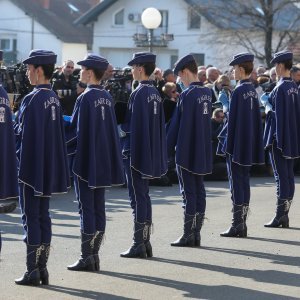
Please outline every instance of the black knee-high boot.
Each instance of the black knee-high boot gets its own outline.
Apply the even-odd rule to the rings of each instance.
[[[194,247],[195,245],[195,236],[194,231],[196,219],[196,215],[192,215],[184,214],[184,222],[183,235],[177,240],[171,243],[171,246],[184,247]]]
[[[102,243],[104,236],[104,231],[96,231],[94,238],[93,252],[94,256],[95,266],[95,270],[98,271],[100,270],[100,262],[99,253],[100,247]]]
[[[204,222],[205,214],[203,213],[196,213],[196,222],[194,230],[195,240],[195,245],[196,247],[200,247],[201,243],[201,237],[200,232]]]
[[[274,218],[268,223],[263,226],[268,227],[278,227],[282,226],[284,228],[288,228],[289,226],[289,219],[288,214],[291,203],[287,200],[282,199],[278,199],[277,203],[276,214]]]
[[[141,258],[145,258],[147,257],[146,248],[144,242],[146,239],[147,233],[145,227],[146,229],[146,223],[142,223],[134,222],[134,232],[133,243],[131,247],[126,251],[120,254],[121,257],[135,258],[137,257]]]
[[[82,232],[81,235],[81,256],[79,260],[75,263],[73,265],[67,266],[68,270],[79,271],[95,271],[95,263],[93,251],[93,239],[95,234],[86,234]]]
[[[146,234],[146,240],[144,242],[146,249],[147,257],[153,257],[153,253],[152,246],[150,242],[151,231],[151,227],[154,225],[149,221],[147,221],[146,224],[145,228]]]
[[[220,236],[227,237],[246,237],[245,227],[244,220],[244,212],[243,205],[239,205],[233,204],[233,215],[232,224],[230,228],[225,232],[220,233]]]
[[[27,243],[27,253],[26,260],[27,270],[24,275],[20,278],[15,280],[15,283],[19,285],[29,285],[38,286],[40,283],[40,273],[38,265],[38,262],[40,254],[41,249],[40,245],[28,245]]]
[[[38,264],[40,273],[40,279],[42,284],[45,285],[49,285],[49,274],[47,268],[47,264],[50,252],[50,244],[42,244],[41,246],[41,250]]]

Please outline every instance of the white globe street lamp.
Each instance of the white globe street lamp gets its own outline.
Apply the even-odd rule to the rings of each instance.
[[[162,19],[161,13],[155,8],[151,7],[144,10],[141,16],[141,19],[142,23],[147,30],[148,28],[148,38],[149,48],[149,52],[152,52],[152,48],[153,32],[154,29],[158,28],[161,23]]]

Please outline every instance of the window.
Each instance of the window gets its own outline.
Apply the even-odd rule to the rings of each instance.
[[[120,26],[124,25],[124,9],[122,9],[120,10],[114,14],[114,25],[119,26]]]
[[[189,10],[188,23],[189,21],[188,28],[191,29],[200,29],[201,22],[201,18],[200,13],[197,9],[193,8],[190,8]]]
[[[174,67],[175,62],[178,60],[178,55],[171,55],[170,59],[171,69],[175,68]]]
[[[0,49],[3,50],[10,51],[11,49],[11,40],[9,39],[0,39]]]
[[[192,53],[192,54],[196,61],[198,66],[203,65],[204,65],[204,54],[202,53]]]
[[[160,23],[159,28],[162,28],[162,31],[165,33],[169,32],[168,31],[168,11],[164,10],[160,10],[160,11],[162,18],[161,25]]]

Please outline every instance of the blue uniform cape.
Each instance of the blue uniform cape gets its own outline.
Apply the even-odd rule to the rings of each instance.
[[[114,185],[120,185],[124,183],[124,174],[120,143],[114,109],[114,103],[110,94],[102,87],[98,85],[90,85],[77,99],[74,109],[69,130],[73,128],[73,137],[69,136],[69,143],[75,142],[76,147],[73,166],[73,172],[83,180],[87,182],[90,188],[108,187]]]
[[[212,141],[211,122],[212,100],[212,93],[210,89],[204,86],[199,82],[193,82],[186,90],[181,93],[180,98],[175,111],[172,117],[167,136],[168,154],[170,158],[176,145],[176,164],[190,172],[200,175],[208,174],[212,172]]]
[[[272,109],[267,115],[264,136],[264,144],[265,148],[270,147],[275,139],[277,142],[277,147],[282,151],[282,155],[286,158],[296,158],[300,156],[300,95],[296,83],[289,78],[281,78],[274,89],[269,95],[269,99]]]
[[[131,95],[129,101],[125,119],[125,123],[121,125],[121,129],[127,135],[122,138],[122,151],[125,158],[130,156],[131,160],[130,165],[144,177],[149,178],[159,178],[167,172],[167,159],[166,144],[165,121],[162,100],[158,90],[154,87],[150,81],[141,81],[137,88]]]
[[[10,107],[10,103],[6,92],[0,84],[0,126],[1,148],[0,173],[0,200],[4,200],[6,199],[18,197],[17,163],[15,144],[15,140],[13,128],[12,117],[12,113]]]
[[[228,114],[228,121],[222,130],[219,136],[219,142],[217,154],[220,155],[224,155],[228,154],[232,156],[232,161],[243,166],[251,166],[254,164],[264,164],[265,159],[264,159],[263,136],[261,116],[259,105],[258,96],[252,83],[248,80],[241,80],[239,85],[233,91]]]
[[[61,106],[56,94],[50,89],[50,85],[45,84],[38,86],[29,94],[24,98],[20,108],[19,114],[15,124],[15,130],[17,141],[17,154],[19,161],[19,181],[33,188],[36,196],[49,196],[56,193],[65,193],[70,186],[68,166]]]

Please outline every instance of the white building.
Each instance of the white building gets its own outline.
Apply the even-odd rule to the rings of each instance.
[[[154,47],[153,51],[157,56],[157,65],[163,69],[170,68],[179,57],[192,52],[200,65],[212,64],[224,70],[228,68],[228,63],[233,54],[248,50],[232,40],[236,30],[242,29],[245,35],[250,36],[255,46],[263,52],[264,47],[263,40],[263,33],[253,32],[249,18],[233,16],[222,17],[228,12],[224,8],[228,4],[235,5],[234,1],[218,0],[212,0],[208,1],[200,0],[153,0],[149,1],[141,0],[103,0],[75,21],[75,24],[93,26],[93,51],[101,54],[105,57],[116,67],[125,67],[134,52],[148,50],[147,41],[142,42],[134,40],[133,36],[145,38],[146,30],[141,22],[141,14],[145,8],[154,7],[161,11],[162,17],[162,22],[159,28],[154,31]],[[218,3],[223,5],[223,10],[219,12],[220,18],[215,18],[211,12]],[[161,34],[174,34],[174,40],[168,41],[161,39]],[[285,23],[280,23],[278,28],[288,28],[288,18],[284,18]],[[239,18],[244,24],[237,25],[235,18]],[[200,9],[205,4],[209,9]],[[292,11],[297,11],[296,6],[295,9],[288,9]]]
[[[92,6],[88,1],[68,0],[70,1],[60,0],[0,0],[0,49],[4,50],[5,63],[8,64],[19,62],[26,58],[31,49],[45,49],[54,51],[58,55],[57,64],[60,65],[65,59],[71,59],[75,61],[82,59],[87,52],[92,40],[91,32],[91,28],[77,28],[72,22]]]

